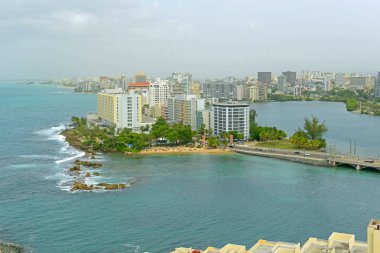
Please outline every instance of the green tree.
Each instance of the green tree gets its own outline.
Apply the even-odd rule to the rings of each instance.
[[[163,117],[159,117],[156,122],[152,126],[151,133],[156,139],[161,138],[163,138],[165,134],[169,129],[169,125]]]
[[[206,133],[205,124],[202,123],[198,132],[199,132],[200,135],[204,135]]]
[[[312,116],[311,120],[307,118],[304,119],[304,126],[305,132],[308,138],[312,140],[320,139],[324,139],[323,138],[324,133],[328,131],[328,129],[324,123],[325,122],[319,123],[319,121],[316,117]]]
[[[309,140],[305,132],[299,128],[298,129],[290,138],[289,137],[290,142],[297,146],[297,148],[303,148],[307,147]]]
[[[172,129],[169,129],[165,134],[166,137],[168,141],[172,144],[176,144],[178,142],[179,138],[179,134],[176,130]]]
[[[208,138],[207,143],[208,147],[212,148],[216,148],[220,146],[220,142],[218,138],[214,136],[210,136],[212,137]]]

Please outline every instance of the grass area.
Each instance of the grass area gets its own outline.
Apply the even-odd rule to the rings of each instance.
[[[295,145],[288,140],[279,140],[281,141],[265,142],[267,143],[261,142],[256,144],[257,147],[273,148],[280,149],[298,149]]]

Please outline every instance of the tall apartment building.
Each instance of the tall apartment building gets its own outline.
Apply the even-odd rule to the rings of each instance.
[[[376,79],[374,93],[375,91],[375,97],[380,97],[380,72],[378,72]]]
[[[107,90],[103,92],[97,94],[97,114],[100,119],[104,120],[109,123],[115,125],[117,129],[130,128],[138,128],[142,120],[142,109],[141,96],[132,92],[133,93],[123,93],[121,88],[117,89]]]
[[[284,90],[287,85],[287,77],[283,75],[282,75],[278,77],[277,88],[280,91],[284,91]]]
[[[288,71],[284,72],[282,72],[282,75],[286,76],[287,80],[287,82],[291,84],[293,87],[296,83],[296,72]]]
[[[157,78],[155,82],[151,83],[150,82],[149,91],[149,105],[150,107],[157,106],[166,106],[167,104],[169,94],[169,90],[168,81]]]
[[[258,72],[258,81],[259,83],[263,83],[269,85],[271,84],[272,78],[272,73],[270,72]]]
[[[244,139],[249,139],[249,105],[241,103],[219,103],[213,105],[211,109],[210,120],[210,126],[213,131],[215,135],[220,136],[221,133],[225,132],[236,131],[244,135]]]
[[[196,122],[196,111],[200,111],[205,109],[205,99],[197,99],[195,95],[179,95],[175,97],[168,97],[167,114],[169,124],[170,123],[181,123],[191,126],[194,131],[197,127]]]
[[[249,99],[252,101],[263,101],[267,100],[267,86],[264,84],[257,84],[259,85],[254,85],[248,88],[249,90]]]
[[[228,99],[232,99],[236,97],[234,93],[236,92],[236,88],[237,84],[236,83],[232,83],[221,81],[206,81],[202,83],[203,98],[215,98]]]

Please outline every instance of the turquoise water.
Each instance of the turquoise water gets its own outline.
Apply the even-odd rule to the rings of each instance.
[[[49,86],[32,86],[0,84],[0,239],[20,244],[32,251],[40,253],[91,252],[107,253],[142,252],[168,252],[178,246],[190,246],[203,248],[209,245],[221,246],[229,242],[251,246],[260,238],[303,243],[310,236],[327,238],[332,231],[356,233],[358,240],[365,240],[366,226],[371,218],[380,217],[380,173],[371,171],[356,171],[350,168],[335,169],[311,166],[236,154],[223,156],[215,155],[152,156],[133,159],[117,155],[103,155],[100,159],[104,165],[100,171],[103,181],[134,182],[125,190],[116,192],[72,193],[66,191],[65,183],[68,179],[63,170],[71,165],[70,158],[79,157],[81,153],[67,146],[57,134],[73,115],[83,115],[96,110],[96,100],[94,95],[74,94],[71,89]],[[353,116],[340,107],[334,109],[340,114],[331,117],[332,110],[323,104],[312,106],[313,113],[331,118],[329,125],[337,125],[341,122],[350,122]],[[258,108],[259,118],[263,122],[270,122],[271,117],[265,113],[274,110],[271,103]],[[358,132],[358,136],[371,140],[372,122],[375,118],[366,116],[360,119],[367,122],[369,130]],[[304,118],[288,110],[288,118]],[[277,108],[278,114],[283,114],[284,104]],[[296,111],[297,104],[290,104],[291,108]],[[290,123],[280,122],[284,126],[292,127]],[[371,148],[375,148],[379,141],[374,141]],[[379,135],[379,128],[375,128],[375,134]]]

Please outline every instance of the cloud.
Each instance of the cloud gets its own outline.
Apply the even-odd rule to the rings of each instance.
[[[64,12],[58,12],[51,15],[52,18],[61,21],[74,25],[82,26],[88,24],[89,22],[93,22],[97,20],[97,18],[94,14],[90,13],[82,12],[62,11]]]

